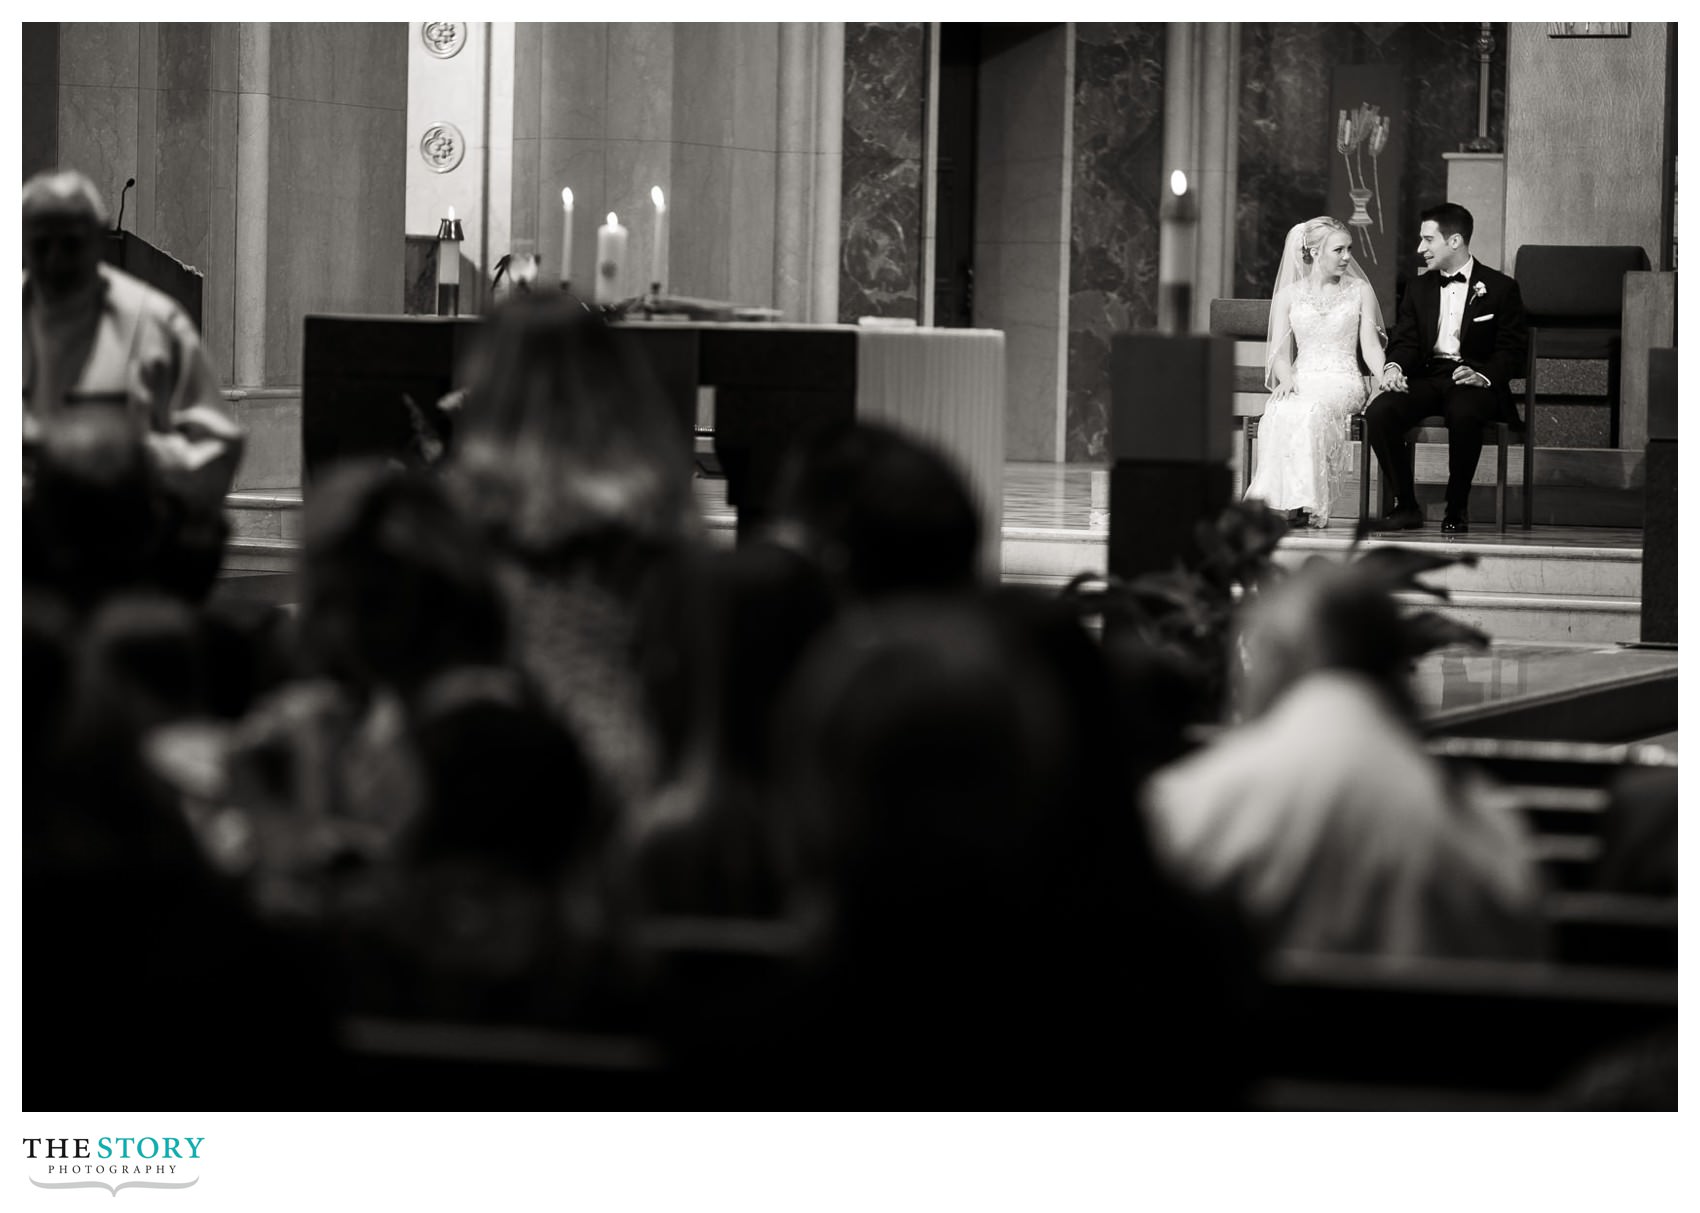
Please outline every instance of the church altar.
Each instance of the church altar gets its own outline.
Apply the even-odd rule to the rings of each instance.
[[[971,486],[984,520],[986,561],[995,568],[1003,503],[1005,384],[1003,332],[991,330],[756,323],[657,322],[635,320],[613,324],[617,339],[630,342],[653,371],[686,428],[695,428],[701,395],[712,393],[713,438],[742,534],[763,515],[782,455],[792,442],[835,423],[853,420],[880,422],[930,442],[949,454]],[[309,315],[305,320],[302,389],[302,445],[304,490],[339,458],[391,456],[406,447],[410,423],[403,397],[432,402],[466,383],[467,368],[483,324],[478,317]]]

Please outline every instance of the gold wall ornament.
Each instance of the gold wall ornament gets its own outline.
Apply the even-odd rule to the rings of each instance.
[[[438,173],[447,173],[458,167],[464,158],[465,142],[463,135],[454,124],[447,122],[437,122],[427,127],[421,137],[419,147],[420,156],[431,170]]]
[[[1548,37],[1629,37],[1631,32],[1629,22],[1552,22],[1548,24]]]
[[[467,23],[455,22],[421,22],[420,35],[425,49],[433,56],[444,59],[452,58],[462,50],[467,38]]]

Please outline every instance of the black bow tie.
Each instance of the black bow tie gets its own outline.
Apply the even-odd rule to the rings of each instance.
[[[1467,281],[1466,276],[1461,272],[1453,274],[1443,274],[1441,280],[1443,285],[1447,285],[1457,283],[1461,284]]]

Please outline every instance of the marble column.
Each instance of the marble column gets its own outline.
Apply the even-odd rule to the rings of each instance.
[[[1165,83],[1164,185],[1174,169],[1184,170],[1199,202],[1199,221],[1195,260],[1192,267],[1193,297],[1192,327],[1196,331],[1207,329],[1210,300],[1232,296],[1236,220],[1239,81],[1239,28],[1237,23],[1172,23],[1167,24],[1167,53]]]
[[[919,323],[924,327],[933,327],[935,319],[935,288],[938,132],[939,101],[937,84],[940,72],[940,22],[930,22],[927,27],[927,59],[925,73],[925,119],[923,141],[922,188],[921,195],[923,208],[920,241]]]
[[[844,28],[843,22],[820,23],[816,59],[816,126],[813,188],[816,202],[812,263],[812,302],[808,319],[815,322],[836,322],[839,318],[839,290],[840,218],[842,179]]]
[[[788,320],[831,323],[838,319],[839,218],[842,171],[843,73],[844,35],[842,23],[784,23],[780,25],[777,73],[777,162],[775,178],[775,237],[772,303]]]
[[[1208,330],[1210,300],[1233,295],[1237,183],[1237,123],[1239,103],[1239,24],[1215,22],[1203,24],[1201,37],[1197,38],[1199,71],[1195,96],[1193,125],[1196,135],[1195,173],[1200,205],[1200,223],[1195,274],[1193,326],[1196,331]]]
[[[1006,333],[1006,457],[1015,460],[1062,461],[1066,449],[1074,110],[1075,30],[1071,22],[1035,29],[986,25],[978,83],[979,125],[976,152],[974,260],[976,324]]]
[[[411,236],[433,236],[451,206],[463,225],[460,307],[463,313],[482,309],[487,301],[487,286],[497,260],[512,250],[515,100],[515,23],[500,23],[412,23],[409,27],[407,94],[406,231]],[[428,159],[419,145],[428,130],[448,131],[444,123],[454,128],[447,136],[459,140],[452,153]],[[427,39],[424,30],[457,25],[464,32],[457,51],[446,57],[432,51],[457,45],[453,39]]]
[[[267,314],[270,184],[271,24],[266,22],[244,23],[238,29],[237,85],[238,89],[237,178],[234,341],[235,385],[242,387],[260,386],[266,382]]]

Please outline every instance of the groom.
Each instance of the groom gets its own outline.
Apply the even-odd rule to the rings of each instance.
[[[1415,529],[1425,525],[1403,436],[1427,417],[1442,416],[1449,435],[1449,471],[1443,532],[1458,535],[1468,531],[1467,507],[1471,482],[1481,454],[1484,425],[1494,421],[1518,422],[1509,387],[1511,378],[1525,373],[1527,339],[1524,310],[1515,280],[1474,260],[1469,249],[1474,220],[1466,208],[1449,202],[1422,211],[1418,255],[1428,271],[1407,286],[1386,355],[1379,393],[1365,411],[1371,441],[1385,481],[1393,487],[1394,501],[1382,524],[1385,530]]]

